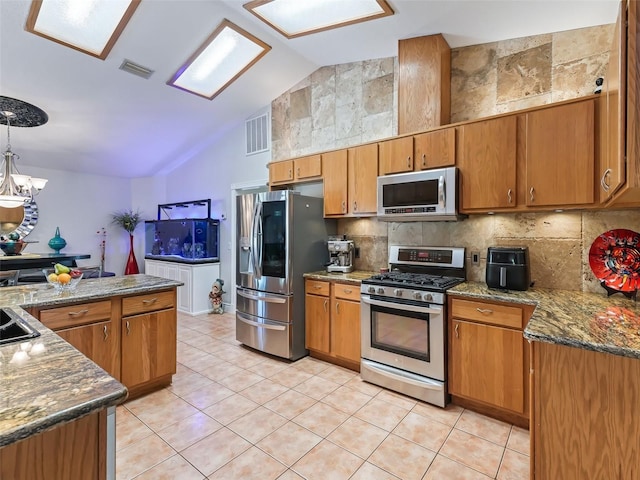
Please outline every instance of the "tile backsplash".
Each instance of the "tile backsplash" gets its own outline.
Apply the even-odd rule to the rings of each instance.
[[[475,215],[458,222],[421,222],[389,223],[370,218],[339,220],[339,232],[347,235],[360,249],[360,258],[354,260],[356,269],[376,271],[386,265],[388,244],[466,247],[468,280],[484,281],[487,248],[492,245],[529,247],[532,279],[538,287],[596,292],[604,292],[589,267],[588,254],[591,244],[598,235],[610,229],[624,228],[640,232],[640,209],[612,211]],[[603,25],[575,30],[452,49],[451,96],[451,122],[458,122],[579,97],[592,93],[595,87],[595,79],[606,72],[614,25]],[[397,133],[397,58],[388,58],[322,68],[273,102],[273,161],[390,137]],[[480,252],[480,264],[471,264],[471,252]]]

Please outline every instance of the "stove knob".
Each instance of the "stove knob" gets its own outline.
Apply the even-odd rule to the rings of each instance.
[[[403,293],[404,292],[400,289],[395,289],[394,291],[394,295],[398,297],[401,297]]]
[[[422,299],[422,295],[421,292],[414,292],[414,298],[418,300],[421,300]]]
[[[432,294],[425,294],[424,299],[427,301],[433,301],[433,297]]]
[[[371,294],[375,293],[376,290],[374,286],[369,286],[368,289],[368,293],[373,293]]]
[[[380,294],[384,294],[385,292],[384,288],[380,287],[377,289],[377,293]]]

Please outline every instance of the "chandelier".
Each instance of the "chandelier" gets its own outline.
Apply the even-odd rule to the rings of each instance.
[[[7,142],[6,149],[3,153],[3,164],[0,173],[0,207],[13,208],[23,206],[32,200],[33,196],[41,191],[47,183],[47,179],[20,174],[14,162],[21,157],[11,151],[10,132],[10,126],[31,127],[42,125],[48,121],[48,117],[46,113],[37,107],[26,102],[8,97],[0,96],[0,124],[7,124]]]

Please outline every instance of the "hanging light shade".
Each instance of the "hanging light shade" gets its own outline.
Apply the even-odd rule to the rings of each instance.
[[[42,125],[48,121],[48,117],[46,113],[37,107],[26,102],[8,97],[0,96],[0,124],[7,124],[7,142],[6,149],[3,153],[3,163],[0,172],[0,207],[11,208],[19,207],[32,200],[33,196],[41,191],[47,183],[47,179],[20,174],[15,162],[20,157],[11,151],[10,130],[11,126],[24,127],[32,127]]]

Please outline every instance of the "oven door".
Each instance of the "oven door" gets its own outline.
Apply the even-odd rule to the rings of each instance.
[[[444,307],[440,305],[417,305],[373,298],[369,295],[363,294],[361,298],[361,344],[362,358],[445,382],[445,339],[444,332],[445,324]]]

